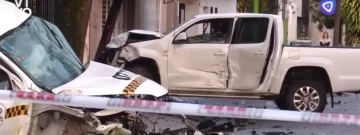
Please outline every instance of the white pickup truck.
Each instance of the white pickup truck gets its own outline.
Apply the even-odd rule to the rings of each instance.
[[[276,15],[244,13],[236,13],[232,14],[206,14],[198,15],[189,20],[184,22],[164,33],[160,33],[138,30],[133,30],[114,37],[107,46],[108,50],[107,62],[115,66],[122,67],[151,79],[168,88],[170,95],[183,96],[195,96],[237,98],[257,98],[274,100],[280,109],[304,111],[322,112],[327,104],[327,94],[331,95],[333,104],[333,94],[345,92],[355,92],[360,90],[360,65],[357,60],[360,56],[360,50],[353,48],[328,48],[305,46],[283,46],[284,34],[282,18]]]
[[[159,97],[167,94],[167,89],[155,82],[138,75],[122,69],[92,61],[83,66],[58,28],[54,25],[40,18],[27,14],[16,7],[15,4],[2,0],[0,0],[0,90],[11,90],[19,92],[35,92],[50,93],[45,95],[35,94],[22,94],[22,97],[40,100],[54,100],[47,95],[60,94],[115,97],[122,98],[137,98],[137,95],[147,95],[144,97]],[[0,99],[0,135],[47,135],[51,134],[74,135],[86,134],[87,135],[126,135],[131,133],[122,127],[122,118],[123,111],[111,110],[105,110],[89,108],[78,108],[63,106],[58,106],[43,104],[36,104]]]

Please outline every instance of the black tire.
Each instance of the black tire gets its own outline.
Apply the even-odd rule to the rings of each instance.
[[[132,66],[125,67],[125,69],[131,72],[141,75],[146,78],[154,81],[154,76],[151,71],[151,70],[148,69],[148,68],[141,66],[134,65]],[[140,99],[143,100],[154,100],[157,98],[151,95],[145,95],[145,96]]]
[[[149,79],[154,81],[154,79],[155,79],[153,74],[150,69],[146,68],[146,67],[134,65],[135,66],[129,66],[124,68],[129,71],[143,76]]]
[[[285,94],[287,96],[283,97],[285,102],[286,108],[286,110],[300,111],[302,110],[297,109],[294,102],[294,98],[296,91],[303,87],[307,87],[314,88],[310,90],[312,91],[315,91],[319,94],[317,94],[319,97],[319,102],[318,106],[311,112],[323,112],[325,108],[327,103],[327,99],[326,95],[327,93],[325,89],[324,83],[318,81],[312,80],[294,80],[290,86],[288,90]]]
[[[286,101],[281,97],[278,98],[274,101],[277,106],[280,110],[286,110],[287,109],[286,106]]]

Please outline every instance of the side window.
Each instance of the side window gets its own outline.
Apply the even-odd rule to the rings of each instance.
[[[221,19],[213,19],[203,20],[196,23],[192,25],[183,31],[184,32],[185,32],[187,36],[187,40],[185,43],[189,44],[204,43],[212,43],[219,44],[230,43],[230,39],[231,37],[234,19],[235,18],[225,18]]]
[[[5,90],[12,90],[10,79],[7,73],[4,71],[0,69],[0,89]]]
[[[268,29],[269,19],[270,18],[239,18],[236,23],[236,25],[233,38],[232,40],[232,44],[242,44],[261,43],[265,41]]]

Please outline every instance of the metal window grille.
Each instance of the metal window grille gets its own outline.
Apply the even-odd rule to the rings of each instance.
[[[113,0],[102,0],[102,29],[103,31],[106,23],[107,17],[108,17],[111,6]],[[119,18],[117,18],[117,19],[114,30],[112,36],[114,36],[118,34],[119,34],[120,28],[120,24],[121,22]]]
[[[103,30],[106,22],[106,20],[108,16],[112,1],[113,0],[102,0],[102,28]]]

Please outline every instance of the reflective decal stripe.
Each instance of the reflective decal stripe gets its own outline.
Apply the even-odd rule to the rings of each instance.
[[[137,77],[129,83],[127,87],[124,89],[122,94],[127,95],[134,95],[134,91],[144,82],[148,79],[142,76],[139,76]]]
[[[5,119],[11,118],[14,117],[21,115],[28,115],[29,105],[21,105],[17,106],[10,108],[7,109]]]

